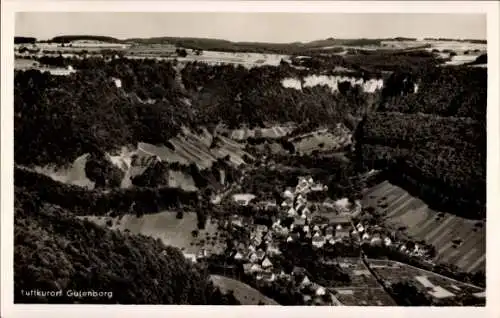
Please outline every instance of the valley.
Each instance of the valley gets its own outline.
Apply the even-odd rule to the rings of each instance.
[[[15,259],[16,286],[22,288],[46,286],[102,288],[119,287],[112,303],[131,304],[137,300],[136,290],[146,291],[139,301],[146,304],[380,306],[480,306],[484,305],[486,254],[486,67],[470,67],[486,50],[486,43],[430,40],[327,40],[302,44],[263,44],[175,38],[118,40],[53,38],[50,43],[16,44],[15,95],[14,113]],[[28,298],[16,292],[15,300],[20,303],[48,303],[48,298]],[[72,72],[56,74],[47,70],[64,69]],[[20,277],[31,271],[30,280]]]

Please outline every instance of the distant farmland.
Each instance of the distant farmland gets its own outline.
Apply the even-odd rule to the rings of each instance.
[[[396,226],[403,226],[407,228],[406,233],[417,240],[423,240],[432,245],[436,248],[436,262],[453,264],[467,272],[474,272],[485,269],[486,257],[485,247],[486,243],[485,236],[484,221],[469,220],[449,214],[432,210],[422,201],[412,196],[401,188],[386,181],[371,188],[365,193],[363,201],[365,207],[372,206],[386,216],[386,223]]]

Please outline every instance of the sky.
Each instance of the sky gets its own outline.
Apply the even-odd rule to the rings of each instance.
[[[304,42],[329,38],[368,38],[411,37],[419,38],[432,37],[486,39],[486,15],[478,14],[419,14],[403,13],[381,14],[368,13],[362,14],[346,13],[185,13],[97,12],[23,12],[16,14],[15,31],[16,36],[30,36],[42,40],[48,39],[58,35],[102,35],[120,38],[171,36],[186,37],[216,38],[234,41],[249,41],[283,43],[300,41]]]

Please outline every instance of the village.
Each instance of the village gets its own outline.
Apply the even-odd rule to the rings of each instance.
[[[320,284],[307,275],[307,271],[299,266],[285,269],[274,261],[282,256],[290,244],[298,244],[304,249],[310,249],[312,253],[320,253],[322,262],[326,266],[335,266],[350,276],[356,276],[360,273],[370,273],[362,261],[361,245],[392,247],[410,255],[424,257],[427,252],[417,244],[412,244],[410,249],[405,242],[400,242],[391,237],[390,231],[384,229],[380,226],[355,221],[362,213],[363,207],[359,200],[351,202],[346,198],[335,201],[330,199],[320,202],[308,200],[308,194],[328,190],[327,186],[314,181],[312,177],[300,177],[295,188],[286,188],[282,193],[282,202],[268,201],[259,201],[253,194],[236,194],[232,196],[233,202],[244,207],[251,206],[272,215],[270,224],[259,224],[251,217],[233,214],[223,222],[223,228],[230,233],[238,233],[231,236],[233,240],[226,250],[226,266],[239,266],[248,280],[252,281],[256,287],[268,286],[278,282],[293,282],[298,292],[302,293],[304,304],[319,305],[343,305],[335,295],[346,291],[332,288],[336,283]],[[327,252],[336,246],[348,246],[346,255],[339,254],[339,250],[332,254]],[[202,248],[197,256],[197,262],[211,257],[207,249]],[[372,277],[377,290],[381,288]]]

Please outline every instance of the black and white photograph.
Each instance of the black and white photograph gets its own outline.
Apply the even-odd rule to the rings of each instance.
[[[12,119],[13,193],[13,304],[141,305],[398,306],[484,307],[486,303],[486,233],[488,64],[487,14],[481,13],[234,12],[53,12],[28,10],[15,13],[13,44],[13,102],[13,106]]]

